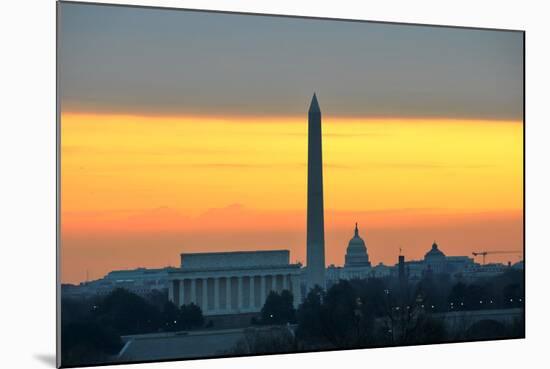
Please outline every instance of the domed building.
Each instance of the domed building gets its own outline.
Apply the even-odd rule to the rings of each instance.
[[[440,250],[439,249],[437,243],[434,241],[430,250],[426,253],[424,258],[426,262],[431,261],[438,261],[445,260],[445,254]]]
[[[436,273],[444,273],[447,269],[447,258],[445,254],[439,249],[437,243],[434,241],[430,250],[425,254],[424,258],[424,262],[427,268],[432,271]]]
[[[461,278],[463,272],[474,265],[474,260],[466,256],[448,256],[440,250],[439,245],[434,241],[430,249],[425,254],[423,260],[412,260],[406,262],[407,273],[409,280],[418,280],[429,273],[433,275],[442,274],[448,274],[456,278]]]
[[[355,226],[354,237],[349,241],[346,253],[344,266],[329,265],[326,270],[327,288],[341,280],[363,279],[375,276],[386,276],[390,274],[389,268],[381,264],[373,268],[372,269],[364,240],[360,237],[357,222]]]
[[[358,227],[356,222],[354,237],[349,241],[345,257],[345,267],[370,267],[371,265],[368,255],[366,246],[364,241],[359,235]]]

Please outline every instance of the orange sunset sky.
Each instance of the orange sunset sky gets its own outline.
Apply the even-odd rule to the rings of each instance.
[[[356,221],[373,263],[395,264],[400,247],[407,259],[421,259],[435,240],[446,255],[469,255],[474,251],[523,250],[523,41],[520,33],[370,23],[346,22],[71,4],[61,7],[60,52],[61,208],[61,279],[65,284],[100,278],[111,270],[179,265],[179,253],[240,250],[289,249],[292,261],[306,261],[307,108],[315,90],[322,110],[326,257],[327,264],[343,265],[345,251]],[[522,254],[487,255],[487,262],[520,261]]]
[[[62,195],[63,281],[80,281],[87,271],[95,278],[113,269],[178,265],[180,252],[290,248],[292,260],[305,261],[305,224],[307,143],[306,117],[284,118],[148,117],[67,113],[62,115]],[[446,254],[469,255],[476,250],[521,250],[523,233],[522,218],[522,124],[518,122],[421,119],[346,119],[326,115],[323,122],[326,247],[327,263],[341,264],[356,220],[374,262],[394,263],[400,246],[408,258],[420,258],[435,239]],[[506,260],[518,261],[517,255],[505,255]]]

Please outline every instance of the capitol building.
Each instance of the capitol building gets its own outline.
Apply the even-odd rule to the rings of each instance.
[[[373,277],[381,278],[390,276],[391,272],[391,268],[382,264],[372,267],[370,262],[366,244],[364,240],[360,237],[358,225],[356,222],[353,236],[350,240],[347,247],[345,257],[345,264],[341,267],[333,265],[328,266],[326,273],[326,280],[327,287],[341,280],[361,279]]]

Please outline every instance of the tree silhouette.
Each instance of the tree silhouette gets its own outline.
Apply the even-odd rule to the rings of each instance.
[[[296,313],[293,304],[293,296],[288,290],[284,290],[279,294],[273,291],[269,294],[261,310],[261,324],[277,324],[294,323],[296,319],[295,314]]]
[[[181,305],[179,313],[179,319],[181,322],[181,327],[184,329],[191,329],[200,327],[204,325],[204,319],[201,308],[197,304],[191,303],[187,305]]]
[[[96,319],[102,324],[113,327],[122,335],[153,332],[159,329],[160,316],[159,311],[155,309],[153,305],[149,304],[146,300],[139,296],[124,289],[119,288],[107,295],[94,312]]]
[[[180,322],[180,312],[174,303],[169,301],[164,304],[161,314],[161,318],[164,331],[176,331],[180,330],[181,323]]]
[[[324,291],[320,287],[316,286],[307,294],[303,302],[299,307],[297,314],[298,329],[296,333],[302,340],[312,342],[319,344],[325,341],[324,333],[322,325],[323,322],[321,308],[325,295]]]
[[[103,361],[110,355],[116,354],[122,347],[122,342],[120,337],[114,329],[100,324],[94,321],[77,322],[67,323],[62,325],[62,362],[64,366],[71,365],[82,365],[99,363]]]

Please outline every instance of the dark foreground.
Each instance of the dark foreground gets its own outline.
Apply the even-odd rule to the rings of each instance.
[[[217,317],[203,317],[200,307],[192,304],[176,307],[161,293],[151,296],[141,297],[124,290],[116,290],[105,297],[77,301],[65,299],[62,306],[62,363],[63,367],[120,363],[282,353],[443,343],[499,339],[521,338],[525,336],[523,273],[512,272],[473,283],[452,282],[444,276],[430,276],[415,283],[404,285],[390,279],[376,279],[341,281],[325,291],[317,288],[310,291],[297,310],[293,308],[293,296],[287,290],[269,295],[260,314]]]

